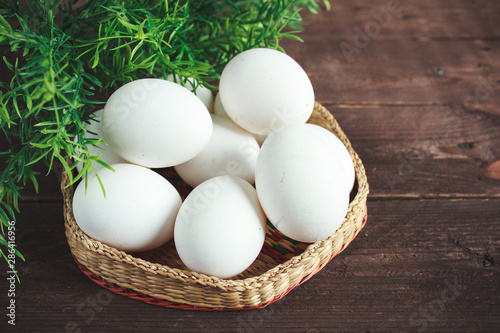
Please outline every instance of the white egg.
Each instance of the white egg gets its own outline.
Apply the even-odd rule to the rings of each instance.
[[[306,124],[283,127],[270,134],[262,146],[256,165],[256,188],[260,202],[265,213],[272,224],[285,235],[298,241],[307,242],[315,242],[326,238],[334,233],[342,223],[347,212],[349,201],[349,193],[347,189],[344,172],[338,159],[331,153],[330,148],[309,129]]]
[[[155,248],[169,241],[173,236],[175,218],[182,203],[181,198],[176,189],[163,177],[151,170],[137,165],[123,163],[112,165],[115,172],[105,168],[99,169],[98,174],[103,184],[105,191],[104,195],[97,177],[93,174],[87,177],[87,188],[84,180],[77,185],[73,200],[73,212],[76,222],[83,231],[91,237],[115,248],[129,252],[143,251]]]
[[[130,162],[147,167],[156,168],[168,167],[185,162],[198,154],[208,142],[212,131],[212,123],[209,112],[199,98],[187,89],[175,83],[160,79],[141,79],[126,84],[115,91],[107,101],[104,109],[102,130],[106,141],[122,158]]]
[[[313,134],[318,136],[329,148],[331,153],[338,158],[345,175],[346,185],[349,192],[351,191],[354,185],[355,179],[355,170],[353,162],[350,154],[346,147],[342,142],[336,135],[324,128],[320,126],[312,124],[306,124],[306,128],[310,130]]]
[[[259,204],[255,189],[247,182],[239,177],[229,176],[219,176],[203,182],[190,193],[180,208],[175,224],[174,239],[176,248],[182,261],[190,270],[222,278],[229,278],[244,272],[255,260],[263,247],[265,236],[266,219]]]
[[[88,149],[90,154],[94,156],[100,156],[100,160],[110,165],[112,164],[125,162],[125,160],[115,153],[111,147],[100,142],[96,147],[92,145],[88,145]],[[86,130],[84,137],[90,139],[99,139],[104,140],[104,136],[101,128],[102,126],[102,121],[103,109],[94,112],[94,118],[85,126]],[[94,168],[97,170],[103,166],[95,161],[92,162]],[[82,163],[78,163],[76,167],[79,173],[82,171],[83,165]],[[78,138],[75,138],[75,141],[78,141]]]
[[[258,134],[265,135],[282,126],[305,123],[312,113],[314,105],[314,93],[312,85],[307,75],[300,65],[289,56],[279,51],[265,48],[258,48],[245,51],[235,56],[225,67],[221,75],[219,86],[221,100],[225,110],[231,119],[248,131]]]
[[[185,83],[185,87],[189,90],[193,92],[203,103],[211,113],[213,108],[214,103],[214,99],[213,94],[211,90],[199,84],[196,80],[192,78],[188,78]],[[181,84],[178,77],[175,81],[173,73],[167,76],[167,80],[176,83]]]
[[[226,117],[229,117],[222,104],[220,97],[220,93],[217,93],[214,104],[214,114]],[[249,132],[250,133],[254,136],[260,146],[262,145],[267,135],[260,135],[255,133]]]
[[[255,180],[255,166],[260,148],[255,138],[248,132],[244,130],[228,118],[214,114],[212,115],[213,125],[212,135],[208,143],[202,151],[192,159],[174,167],[181,178],[190,186],[195,187],[204,181],[216,176],[227,175],[238,176],[253,184]]]
[[[222,116],[229,117],[222,104],[220,96],[220,95],[219,91],[216,95],[214,103],[214,114],[216,114]]]

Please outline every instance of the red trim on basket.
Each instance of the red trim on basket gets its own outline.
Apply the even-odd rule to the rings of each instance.
[[[75,258],[74,259],[81,271],[88,277],[97,284],[113,292],[124,296],[151,304],[166,307],[187,310],[216,311],[243,310],[257,309],[265,307],[281,299],[289,293],[292,289],[305,282],[318,272],[330,261],[344,249],[344,245],[342,248],[331,256],[327,262],[317,267],[300,281],[294,285],[290,287],[284,292],[276,296],[268,302],[252,307],[238,308],[234,309],[218,308],[198,307],[190,305],[177,303],[152,297],[127,288],[123,288],[113,283],[107,282],[98,275],[92,272]],[[356,236],[366,223],[367,217],[365,216],[361,226],[351,240],[355,238]]]

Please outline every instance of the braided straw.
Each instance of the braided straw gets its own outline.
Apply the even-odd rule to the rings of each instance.
[[[295,241],[284,236],[268,223],[265,243],[259,256],[247,270],[233,279],[222,279],[190,271],[183,265],[176,251],[173,240],[161,247],[150,251],[132,254],[123,252],[102,243],[87,236],[77,225],[72,212],[73,186],[69,186],[69,177],[64,173],[61,185],[64,202],[64,213],[66,234],[72,254],[83,272],[97,283],[113,291],[154,304],[189,309],[216,310],[258,308],[263,307],[283,297],[296,286],[304,282],[321,269],[350,243],[363,227],[367,212],[366,203],[369,190],[364,166],[345,135],[332,115],[320,104],[316,103],[311,117],[308,122],[319,125],[333,132],[345,145],[350,153],[354,163],[357,180],[345,219],[337,231],[331,236],[319,242],[308,244]],[[188,187],[169,169],[160,171],[182,192]]]

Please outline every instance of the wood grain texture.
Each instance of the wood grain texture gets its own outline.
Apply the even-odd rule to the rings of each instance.
[[[500,117],[479,111],[466,111],[445,106],[394,106],[390,107],[340,108],[333,104],[325,104],[337,119],[363,161],[371,187],[370,198],[433,198],[498,197],[500,193],[500,182],[496,172],[500,158]]]
[[[332,1],[332,13],[322,12],[318,17],[310,18],[313,24],[307,31],[307,35],[325,35],[349,38],[356,34],[354,27],[358,27],[363,30],[367,27],[376,31],[371,21],[379,23],[381,29],[379,39],[397,39],[406,40],[410,38],[421,40],[437,40],[441,41],[448,40],[482,39],[487,40],[498,39],[500,35],[497,23],[500,18],[500,12],[495,1],[483,1],[459,0],[451,2],[447,0],[423,0],[419,1],[407,0],[373,0],[369,2],[355,1]],[[332,27],[329,31],[325,31],[324,26]]]
[[[498,113],[500,70],[498,59],[500,54],[500,30],[496,27],[500,13],[494,0],[478,3],[471,1],[402,1],[376,0],[368,3],[359,1],[333,3],[332,12],[323,12],[311,18],[312,22],[303,36],[305,44],[298,44],[291,41],[284,41],[287,51],[306,69],[314,85],[317,98],[320,102],[361,105],[367,104],[444,105],[464,104]],[[387,16],[388,23],[376,19],[373,12],[387,11],[392,3],[400,3],[399,12]],[[348,44],[355,50],[347,58],[341,47],[342,42]],[[483,89],[483,80],[489,82],[488,91]],[[433,68],[442,68],[441,74],[433,73]],[[370,33],[372,25],[381,28]]]
[[[373,12],[381,14],[393,0],[354,1],[332,1],[332,11],[305,16],[310,22],[302,36],[304,43],[282,41],[287,52],[303,66],[311,78],[317,99],[333,113],[365,164],[370,188],[367,225],[348,248],[311,279],[278,302],[264,309],[238,312],[191,312],[157,307],[111,293],[97,286],[82,274],[72,259],[64,234],[61,198],[55,173],[41,179],[41,193],[27,190],[17,224],[16,240],[27,261],[17,264],[23,283],[16,285],[16,328],[6,326],[4,311],[0,323],[0,332],[296,332],[312,333],[335,332],[497,332],[500,325],[500,50],[500,2],[465,0],[399,0],[401,11],[391,14],[390,22],[371,35],[364,46],[355,41],[357,32],[376,27]],[[342,42],[358,49],[347,59],[341,47]],[[8,289],[2,274],[0,285],[2,294]],[[5,310],[7,298],[1,296],[0,307]]]
[[[367,46],[359,50],[359,54],[355,53],[347,60],[339,46],[344,40],[334,37],[325,39],[318,36],[304,37],[307,48],[294,44],[289,51],[305,69],[311,78],[318,101],[325,103],[331,102],[343,105],[462,105],[477,109],[483,109],[489,112],[498,114],[500,70],[498,61],[500,41],[455,41],[451,42],[431,41],[410,41],[404,42],[384,39],[374,40]],[[433,72],[433,68],[441,68],[443,72],[440,76]],[[317,57],[310,57],[309,52],[322,55]]]

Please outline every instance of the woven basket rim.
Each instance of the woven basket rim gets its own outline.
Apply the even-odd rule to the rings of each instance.
[[[354,150],[350,142],[331,113],[321,104],[315,102],[314,110],[328,123],[328,129],[339,137],[349,151],[355,167],[356,179],[358,185],[357,192],[354,198],[349,204],[348,211],[341,225],[334,234],[323,240],[310,244],[299,254],[257,276],[240,279],[223,279],[201,273],[194,272],[186,269],[176,268],[135,257],[131,254],[116,249],[90,237],[82,231],[76,223],[72,211],[73,186],[69,185],[69,177],[64,171],[62,175],[61,189],[65,203],[65,222],[68,226],[66,236],[70,237],[68,229],[81,241],[85,243],[86,247],[91,251],[106,255],[112,259],[138,267],[151,274],[159,274],[185,282],[210,286],[225,290],[231,289],[236,290],[242,290],[250,288],[257,288],[263,283],[293,267],[300,264],[302,260],[313,255],[327,243],[333,241],[339,233],[344,232],[349,214],[355,214],[363,205],[366,210],[366,201],[369,190],[365,169],[358,155]]]

